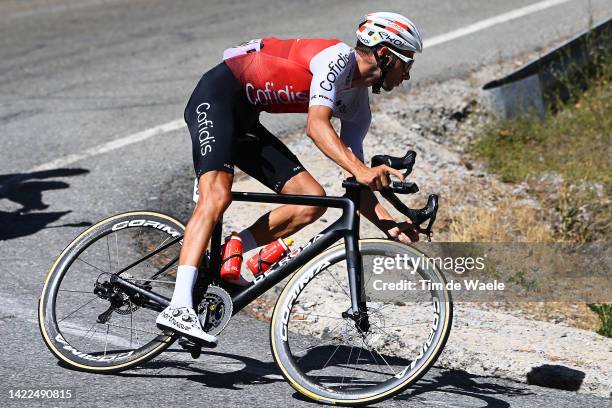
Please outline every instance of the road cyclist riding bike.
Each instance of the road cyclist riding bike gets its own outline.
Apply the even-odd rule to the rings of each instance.
[[[372,87],[374,93],[390,91],[409,78],[415,54],[422,52],[422,40],[418,29],[412,21],[400,14],[385,12],[369,13],[357,29],[357,45],[354,49],[338,40],[328,39],[280,39],[272,37],[249,41],[224,52],[224,61],[209,71],[201,78],[186,107],[185,117],[192,139],[194,165],[198,182],[199,198],[185,231],[174,292],[170,305],[158,316],[157,325],[200,340],[210,346],[216,346],[217,338],[203,331],[193,307],[192,291],[202,259],[214,227],[231,202],[231,189],[235,165],[279,194],[325,195],[323,188],[302,165],[296,156],[258,121],[260,112],[279,113],[307,113],[307,133],[319,149],[360,183],[371,188],[362,192],[360,212],[388,236],[403,242],[418,239],[418,233],[410,223],[396,221],[377,200],[373,192],[389,186],[389,174],[404,180],[400,171],[384,164],[371,168],[364,165],[363,140],[369,128],[371,116],[367,88]],[[239,233],[245,252],[293,234],[320,217],[326,210],[322,207],[284,205],[264,215],[248,228]],[[332,116],[341,120],[340,136],[336,132],[331,123]]]
[[[370,123],[368,88],[391,90],[408,78],[414,55],[422,49],[419,32],[411,21],[394,13],[371,13],[359,27],[356,50],[335,40],[263,38],[226,50],[224,62],[203,75],[187,106],[185,117],[191,132],[199,198],[187,227],[169,215],[151,211],[132,211],[104,218],[81,233],[62,251],[47,274],[39,303],[39,326],[46,346],[66,367],[93,373],[117,373],[144,364],[176,342],[198,359],[203,347],[213,347],[233,316],[288,277],[273,308],[270,326],[271,353],[284,378],[305,397],[329,404],[356,406],[374,403],[394,396],[418,381],[437,360],[450,334],[453,304],[443,274],[416,249],[406,244],[422,233],[429,236],[438,210],[438,196],[432,193],[423,209],[408,209],[395,194],[417,193],[417,184],[405,180],[415,164],[416,153],[410,150],[402,157],[375,155],[366,167],[361,144]],[[308,112],[308,133],[319,149],[348,172],[343,196],[328,196],[289,150],[259,123],[258,116],[260,112]],[[222,244],[223,213],[231,201],[283,204]],[[340,217],[297,249],[289,252],[284,238],[320,217],[328,206],[343,211]],[[275,194],[230,191],[235,165],[273,190]],[[253,282],[241,282],[235,263],[245,251],[267,245],[246,263],[257,271]],[[359,230],[360,214],[365,216],[387,234],[387,239],[360,239]],[[411,222],[396,222],[374,196],[375,190]],[[341,119],[340,136],[330,124],[332,116]],[[223,278],[228,264],[234,280]],[[422,290],[410,290],[418,283],[428,283]],[[389,175],[397,176],[401,181],[390,181]]]

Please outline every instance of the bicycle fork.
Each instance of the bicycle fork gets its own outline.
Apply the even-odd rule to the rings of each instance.
[[[351,308],[342,313],[342,317],[352,319],[360,332],[367,333],[370,327],[367,310],[363,274],[363,266],[359,246],[359,230],[360,226],[359,217],[356,213],[360,206],[360,190],[355,188],[349,188],[346,195],[355,205],[355,213],[352,219],[350,229],[345,232],[344,240],[345,244],[348,276],[351,302]]]

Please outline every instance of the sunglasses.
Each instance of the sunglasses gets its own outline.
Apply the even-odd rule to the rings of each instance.
[[[414,59],[406,56],[398,52],[397,52],[390,48],[388,48],[389,50],[390,51],[402,61],[402,64],[404,73],[408,74],[412,67],[414,63]]]

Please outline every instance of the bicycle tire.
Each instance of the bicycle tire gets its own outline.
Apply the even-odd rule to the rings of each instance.
[[[419,326],[431,332],[422,334],[421,339],[425,338],[420,354],[408,361],[404,357],[389,361],[400,366],[395,372],[384,356],[377,350],[382,368],[386,369],[382,361],[389,367],[391,373],[375,374],[382,378],[381,382],[369,386],[374,369],[366,369],[367,375],[357,378],[342,379],[342,384],[338,386],[339,378],[334,370],[351,370],[351,356],[355,347],[343,347],[342,362],[332,367],[326,367],[332,361],[341,359],[336,354],[340,348],[340,344],[331,352],[337,338],[341,336],[341,332],[327,331],[316,326],[326,326],[325,319],[336,323],[339,318],[337,301],[331,300],[346,297],[343,309],[350,305],[350,295],[333,289],[334,279],[324,278],[336,264],[341,268],[346,256],[344,243],[331,248],[314,258],[297,272],[281,291],[273,312],[270,335],[272,354],[284,377],[294,389],[310,399],[327,404],[352,406],[370,404],[390,398],[400,393],[420,379],[436,361],[449,336],[452,320],[452,298],[446,288],[444,276],[434,267],[420,268],[418,273],[428,277],[431,282],[442,283],[442,288],[423,291],[422,295],[431,294],[431,307],[427,306],[421,314],[433,311],[431,328],[427,329],[427,321],[419,322]],[[379,239],[364,239],[359,241],[362,259],[379,254],[395,254],[404,253],[419,257],[424,255],[409,246],[394,241]],[[424,307],[406,303],[402,305],[389,302],[390,306],[372,307],[380,303],[368,291],[367,296],[371,319],[376,320],[373,314],[378,312],[381,331],[385,333],[383,308],[388,307],[389,323],[400,316],[417,317],[401,312],[401,307]],[[358,333],[363,338],[353,337],[355,343],[362,342],[365,347],[359,345],[355,366],[366,359],[366,348],[375,363],[377,359],[367,345],[365,332]],[[300,350],[294,345],[326,338],[330,339],[331,345]],[[312,309],[317,306],[337,309],[326,316],[317,313],[311,320]],[[308,288],[317,278],[329,280],[328,284],[320,283]],[[323,355],[328,348],[330,354],[324,366],[320,367],[327,355]],[[291,325],[297,326],[297,331],[307,331],[306,335],[293,331]],[[397,352],[401,353],[407,345],[397,347]],[[418,351],[418,338],[412,348]],[[398,345],[390,344],[386,348],[393,348]],[[308,292],[310,297],[300,298]],[[342,330],[350,329],[349,323]],[[407,364],[401,372],[402,364]],[[337,325],[342,328],[341,320]],[[343,362],[347,353],[348,360]]]
[[[148,361],[162,352],[176,340],[175,336],[169,332],[162,332],[152,324],[150,334],[153,338],[140,347],[131,349],[124,345],[122,338],[110,337],[117,347],[121,347],[124,352],[111,355],[105,344],[104,353],[83,351],[69,341],[69,333],[78,330],[85,331],[85,326],[77,326],[81,322],[72,323],[76,328],[60,325],[66,318],[60,320],[56,313],[58,293],[66,293],[66,297],[86,294],[93,286],[94,282],[83,282],[83,290],[60,289],[64,280],[71,269],[77,270],[77,265],[88,262],[76,263],[79,257],[96,248],[106,236],[107,244],[112,233],[132,234],[138,231],[158,235],[160,240],[167,240],[181,236],[185,226],[179,221],[165,214],[147,211],[134,211],[116,215],[100,221],[83,232],[66,247],[54,262],[47,275],[39,302],[39,328],[45,344],[56,358],[62,363],[73,369],[96,373],[116,373]],[[129,315],[132,320],[137,308],[130,302],[127,310],[111,310],[106,334],[107,342],[110,326],[109,321],[116,315]],[[120,250],[131,248],[134,244],[128,242],[120,247],[117,242],[117,257]],[[169,292],[174,283],[169,279],[161,284]],[[142,331],[130,326],[130,347],[132,347],[132,339],[134,330]],[[143,251],[154,244],[144,239]],[[96,323],[94,322],[87,333],[83,336],[86,341]],[[173,252],[179,251],[182,241],[174,245]],[[95,329],[91,338],[98,338]],[[81,285],[77,278],[70,278]],[[146,262],[157,262],[154,258]],[[109,250],[109,264],[112,257]],[[166,253],[158,256],[168,256]],[[92,320],[87,320],[88,326]],[[142,329],[145,334],[150,333]]]

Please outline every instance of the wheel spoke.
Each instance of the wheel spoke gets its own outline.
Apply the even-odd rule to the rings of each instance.
[[[155,326],[155,320],[158,315],[157,306],[146,298],[111,280],[112,275],[126,272],[126,280],[141,286],[153,287],[155,291],[165,296],[175,285],[174,278],[167,270],[177,266],[182,229],[181,225],[165,217],[158,217],[151,213],[140,213],[134,212],[105,220],[93,226],[88,234],[79,236],[66,250],[65,257],[69,262],[57,263],[45,287],[41,306],[48,316],[42,328],[46,333],[45,340],[57,346],[68,364],[91,371],[94,365],[109,368],[127,366],[136,360],[145,362],[148,355],[152,356],[168,345],[167,336]],[[135,350],[119,359],[94,359],[90,356],[104,357]],[[169,228],[155,228],[161,222]],[[149,277],[158,271],[160,276]],[[153,222],[142,222],[143,217]]]
[[[110,326],[111,325],[107,324],[107,328],[105,336],[105,340],[104,351],[103,355],[106,356],[108,341],[108,335],[110,330]]]
[[[164,334],[160,331],[161,332],[155,332],[141,329],[133,328],[127,327],[129,326],[120,325],[112,323],[107,323],[108,326],[116,328],[119,328],[131,330],[135,332],[136,332],[151,334],[156,336]]]
[[[62,289],[58,289],[58,292],[62,292],[79,293],[91,294],[94,292],[90,291],[86,291],[74,290]]]
[[[132,309],[133,309],[131,300],[129,300],[130,314],[130,348],[132,347],[133,333],[133,313]]]
[[[325,318],[337,320],[344,320],[344,318],[340,317],[335,317],[327,315],[322,315],[311,313],[309,313],[304,316],[307,317],[313,316],[316,317]],[[306,320],[305,318],[304,320]]]
[[[107,249],[109,265],[109,271],[112,272],[111,252],[110,247],[109,239],[109,235],[106,236]]]
[[[340,283],[333,275],[330,271],[329,268],[325,268],[327,269],[325,270],[330,277],[335,281],[338,286],[346,296],[349,300],[350,298],[350,296],[344,288]]]
[[[79,258],[75,259],[77,260],[84,263],[97,270],[103,273],[111,273],[108,271],[103,270],[88,262],[84,260],[79,257]]]
[[[93,298],[73,311],[71,312],[63,318],[57,321],[58,324],[66,319],[83,308],[91,303],[97,299],[99,299],[97,296]]]
[[[346,298],[352,301],[347,277],[337,274],[345,266],[346,258],[336,252],[331,252],[307,269],[320,271],[313,277],[298,276],[292,280],[292,287],[285,289],[273,321],[282,334],[282,325],[287,325],[291,335],[288,339],[283,339],[280,334],[275,334],[273,340],[282,354],[278,361],[281,366],[288,360],[294,367],[289,371],[292,381],[306,388],[311,387],[315,394],[347,403],[353,397],[357,399],[367,395],[375,398],[387,395],[400,386],[414,381],[413,371],[398,378],[398,373],[403,373],[413,360],[417,345],[422,345],[431,332],[431,309],[432,293],[425,291],[414,294],[409,290],[388,293],[384,296],[377,296],[372,287],[372,276],[364,276],[364,292],[361,300],[366,302],[370,326],[367,332],[361,331],[358,319],[341,318],[337,311]],[[397,248],[374,242],[360,248],[362,256],[386,256],[397,252]],[[279,314],[287,308],[291,311],[288,325]],[[419,367],[429,368],[433,363],[433,359],[425,359]],[[435,341],[445,340],[447,333],[440,336],[438,332]],[[423,278],[429,278],[429,271],[419,272]],[[411,248],[407,247],[406,252],[414,255]],[[367,269],[368,260],[364,258],[363,263]],[[302,337],[314,339],[303,341]]]
[[[119,271],[119,263],[120,265],[119,257],[119,253],[118,238],[118,234],[115,234],[116,255],[116,268],[115,270]]]

